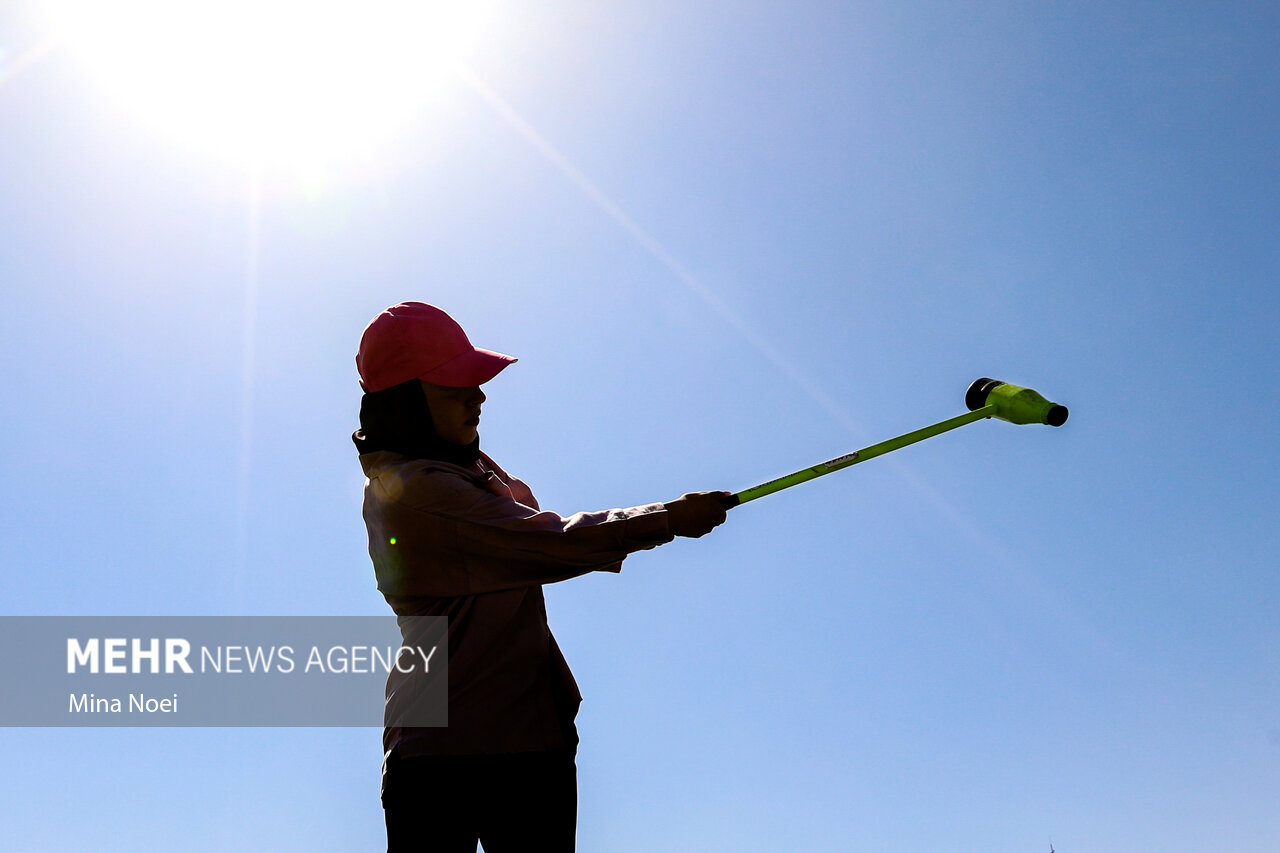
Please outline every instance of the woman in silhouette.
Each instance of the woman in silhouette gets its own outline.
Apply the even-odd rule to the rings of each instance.
[[[398,617],[407,647],[430,641],[421,634],[447,619],[447,683],[435,661],[405,673],[393,668],[388,681],[382,794],[390,851],[475,851],[479,841],[486,851],[574,851],[577,807],[575,718],[582,696],[548,626],[541,586],[594,571],[618,571],[627,554],[669,542],[676,536],[700,537],[724,521],[723,492],[690,493],[670,502],[562,516],[540,508],[529,487],[479,449],[478,426],[486,396],[480,387],[516,359],[473,346],[463,330],[444,310],[410,301],[381,312],[364,331],[356,361],[363,389],[359,429],[353,436],[367,480],[363,510],[378,587]],[[447,689],[447,726],[401,725],[405,719],[421,719],[424,706]]]

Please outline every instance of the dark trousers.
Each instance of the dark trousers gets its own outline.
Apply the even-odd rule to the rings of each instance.
[[[388,853],[475,853],[478,841],[486,853],[516,853],[524,851],[544,851],[548,853],[573,853],[575,848],[577,801],[575,746],[556,750],[496,755],[427,756],[402,758],[393,753],[388,759],[382,799],[388,835]]]

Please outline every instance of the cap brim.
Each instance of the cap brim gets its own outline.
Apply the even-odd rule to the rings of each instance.
[[[511,356],[478,348],[474,348],[418,377],[422,380],[433,384],[451,387],[466,387],[484,384],[518,359]]]

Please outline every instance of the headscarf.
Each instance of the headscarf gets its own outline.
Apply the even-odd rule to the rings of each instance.
[[[415,379],[380,391],[365,393],[361,400],[360,429],[353,433],[352,438],[360,454],[384,450],[395,452],[410,458],[438,460],[466,467],[473,465],[480,457],[478,437],[465,446],[441,438],[437,433],[426,397],[419,380]]]

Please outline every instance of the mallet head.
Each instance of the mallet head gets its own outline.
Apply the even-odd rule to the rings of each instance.
[[[966,393],[965,402],[970,411],[975,411],[988,405],[996,405],[995,417],[1017,424],[1045,424],[1057,427],[1066,422],[1068,415],[1068,408],[1047,400],[1033,390],[987,378],[980,378],[971,385]]]

